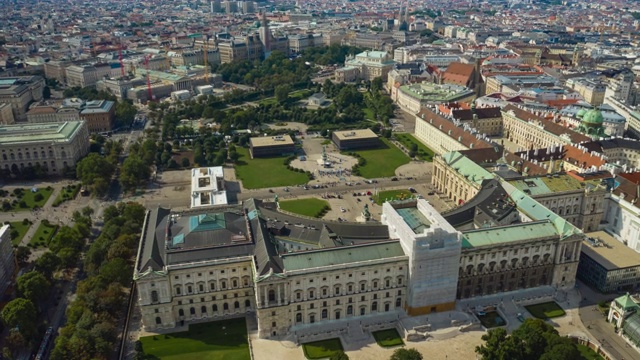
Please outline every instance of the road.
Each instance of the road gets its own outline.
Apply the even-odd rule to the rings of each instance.
[[[442,199],[436,195],[427,195],[431,191],[430,180],[430,176],[425,176],[409,180],[405,178],[398,178],[398,181],[392,181],[389,179],[379,179],[377,184],[368,184],[363,181],[358,185],[347,186],[344,182],[332,187],[315,189],[309,186],[307,191],[302,187],[293,186],[288,188],[288,192],[284,191],[284,187],[276,188],[266,189],[244,190],[237,194],[237,203],[251,198],[260,199],[271,199],[277,194],[283,200],[292,197],[340,193],[349,195],[354,192],[367,191],[373,191],[375,186],[378,190],[405,188],[413,187],[438,209],[446,210],[452,207],[451,201]],[[161,207],[177,209],[182,208],[187,208],[189,205],[188,191],[184,192],[183,196],[166,197],[156,194],[157,190],[152,190],[142,197],[131,199],[143,202],[149,208]],[[173,183],[164,186],[181,186],[190,187],[190,181],[185,181],[182,183]],[[233,203],[232,197],[229,202]]]
[[[597,308],[598,302],[607,300],[608,301],[618,296],[614,294],[600,294],[589,287],[579,282],[580,291],[583,298],[580,304],[579,313],[581,320],[594,341],[601,344],[606,351],[617,360],[623,360],[640,359],[640,354],[634,349],[619,335],[615,333],[613,325],[607,322],[605,317]]]

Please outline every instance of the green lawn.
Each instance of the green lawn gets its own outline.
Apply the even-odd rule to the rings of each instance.
[[[412,197],[412,193],[407,190],[389,190],[387,191],[382,191],[378,192],[378,195],[374,196],[374,200],[378,205],[382,205],[385,201],[390,200],[400,200],[410,198]]]
[[[55,233],[59,225],[50,224],[48,225],[41,221],[32,238],[30,239],[29,244],[35,247],[43,247],[47,246]]]
[[[304,354],[307,359],[319,359],[330,358],[332,354],[339,351],[343,351],[343,347],[339,338],[325,340],[308,343],[302,345]]]
[[[280,157],[262,158],[250,159],[249,150],[245,148],[237,147],[237,151],[240,157],[235,167],[237,177],[242,180],[244,188],[249,189],[255,189],[272,187],[291,186],[299,185],[307,183],[309,179],[307,174],[288,170],[284,163],[287,157]]]
[[[360,176],[367,178],[371,178],[390,177],[395,175],[395,170],[402,165],[409,163],[410,159],[398,148],[386,139],[381,139],[383,145],[380,148],[374,149],[354,151],[366,160],[366,164],[359,168]]]
[[[417,139],[412,135],[407,133],[399,133],[394,135],[397,140],[401,143],[408,149],[410,150],[412,144],[415,144],[417,147],[416,157],[420,158],[422,160],[431,162],[433,160],[434,152]]]
[[[377,331],[372,333],[373,336],[377,343],[382,347],[392,347],[405,344],[396,329],[389,329],[387,330]]]
[[[373,120],[375,121],[376,120],[374,115],[374,111],[368,107],[363,109],[364,115],[366,119]]]
[[[38,188],[36,192],[32,192],[30,188],[24,188],[21,196],[8,196],[1,200],[3,201],[7,201],[11,204],[11,208],[3,206],[2,209],[5,211],[24,211],[32,209],[36,206],[42,208],[53,192],[53,188],[47,187],[49,188]],[[41,194],[42,198],[36,201],[36,195]],[[21,202],[24,202],[21,207]]]
[[[70,185],[66,186],[61,189],[52,205],[54,207],[56,207],[63,203],[63,202],[73,200],[76,196],[80,190],[82,184],[76,184],[74,185]]]
[[[563,316],[567,313],[555,302],[552,301],[539,304],[531,305],[525,307],[529,313],[533,316],[540,319],[547,319],[559,317]]]
[[[15,229],[18,233],[19,234],[15,237],[12,236],[12,240],[11,241],[13,246],[15,246],[19,245],[24,236],[30,227],[31,225],[30,223],[25,225],[22,221],[19,221],[15,222],[10,222],[10,230],[11,234]]]
[[[323,216],[326,210],[330,209],[328,202],[324,200],[313,198],[309,198],[303,199],[280,201],[280,208],[286,211],[294,213],[311,217],[315,217],[319,218]]]
[[[149,336],[140,338],[144,353],[162,360],[250,360],[245,319],[236,319],[189,325],[189,331],[162,335]]]
[[[586,345],[576,344],[577,348],[580,352],[584,360],[604,360],[604,358],[596,353],[596,352],[587,346]]]

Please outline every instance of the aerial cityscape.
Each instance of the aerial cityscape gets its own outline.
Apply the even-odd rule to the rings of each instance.
[[[640,360],[640,5],[637,1],[523,0],[386,1],[278,0],[244,1],[217,0],[3,0],[0,11],[0,359],[253,360],[311,359],[354,360],[482,359],[487,360]]]

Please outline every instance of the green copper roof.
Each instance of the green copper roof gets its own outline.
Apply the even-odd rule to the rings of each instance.
[[[491,173],[480,166],[457,151],[442,154],[442,157],[445,163],[450,166],[457,172],[472,182],[476,182],[479,186],[483,180],[492,179],[496,176]]]
[[[509,183],[519,190],[520,190],[531,196],[543,195],[561,192],[580,190],[587,188],[593,188],[598,186],[601,180],[599,179],[586,181],[582,182],[566,174],[562,174],[562,175],[550,177],[534,177],[523,179],[509,181]]]
[[[582,119],[582,122],[587,124],[598,125],[603,123],[604,119],[601,111],[597,109],[592,109],[587,111],[584,115]]]
[[[413,84],[403,85],[398,89],[403,92],[416,99],[423,101],[443,101],[441,102],[451,101],[467,97],[473,95],[473,91],[462,86],[450,84],[437,84],[426,82]]]
[[[636,309],[640,308],[640,307],[632,298],[629,293],[626,293],[626,294],[615,299],[615,301],[618,306],[626,311],[627,310]]]
[[[399,242],[383,242],[385,243],[368,244],[364,245],[343,247],[297,253],[293,253],[282,255],[283,264],[286,271],[314,268],[350,263],[396,257],[405,255]]]
[[[54,142],[68,142],[81,127],[83,121],[70,121],[66,122],[24,124],[16,125],[0,125],[0,144],[26,143],[35,142],[49,141]]]
[[[539,203],[529,196],[509,183],[501,179],[500,180],[502,185],[516,205],[518,210],[534,221],[549,220],[554,226],[558,234],[560,234],[562,239],[563,239],[575,234],[581,234],[582,232],[567,221],[544,206]]]
[[[484,246],[504,244],[514,242],[539,238],[559,236],[553,224],[549,221],[526,224],[519,224],[508,226],[499,227],[487,229],[481,229],[463,232],[462,239],[462,248],[472,248]]]

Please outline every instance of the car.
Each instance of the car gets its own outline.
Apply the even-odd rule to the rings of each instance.
[[[520,313],[517,314],[517,318],[520,322],[524,322],[525,320],[524,316]]]
[[[415,188],[411,187],[408,189],[411,193],[416,193],[417,192]]]
[[[429,193],[428,191],[428,195],[435,195],[435,192],[434,191],[430,191]]]
[[[346,212],[346,209],[344,207],[341,207],[341,212],[344,212],[342,213]]]

